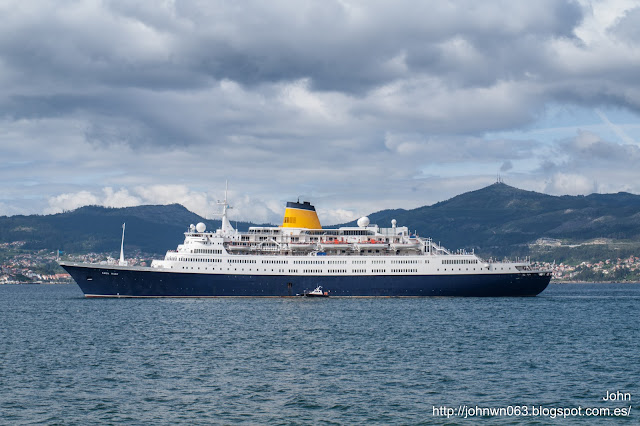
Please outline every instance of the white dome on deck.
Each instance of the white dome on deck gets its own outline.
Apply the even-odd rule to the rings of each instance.
[[[357,224],[360,227],[365,227],[369,225],[370,221],[368,217],[365,216],[358,219]]]

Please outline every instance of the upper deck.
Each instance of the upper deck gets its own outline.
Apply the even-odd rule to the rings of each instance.
[[[397,226],[396,221],[391,220],[391,227],[385,228],[370,223],[367,217],[359,219],[356,226],[322,229],[315,217],[315,209],[308,203],[288,203],[285,226],[254,226],[244,233],[233,228],[226,216],[226,200],[221,228],[208,232],[204,224],[192,225],[185,234],[185,241],[175,249],[168,251],[163,261],[154,261],[153,266],[164,268],[194,269],[191,262],[201,263],[205,271],[230,272],[245,272],[244,268],[233,267],[238,264],[256,265],[260,264],[281,265],[277,268],[264,268],[262,272],[281,273],[354,273],[358,274],[395,273],[475,273],[501,270],[515,272],[531,270],[529,261],[503,262],[492,268],[493,262],[487,262],[473,253],[462,250],[451,252],[430,238],[423,238],[411,233],[407,226]],[[299,269],[294,265],[318,265],[315,269]],[[315,224],[312,228],[292,225],[301,222]],[[342,269],[329,266],[337,264],[354,266]],[[391,265],[414,265],[410,268],[395,267]],[[301,221],[296,214],[301,211],[305,215]],[[246,272],[259,272],[250,266]],[[292,265],[286,270],[285,265]]]

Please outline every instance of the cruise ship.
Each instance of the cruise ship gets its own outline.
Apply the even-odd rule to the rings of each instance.
[[[305,294],[321,286],[330,296],[381,297],[463,296],[470,297],[536,296],[546,288],[551,278],[551,271],[535,268],[529,261],[507,261],[497,262],[484,260],[474,253],[461,250],[452,252],[432,240],[411,234],[406,226],[397,226],[396,220],[392,220],[388,229],[373,225],[367,217],[360,218],[354,227],[323,229],[313,205],[306,201],[287,202],[282,226],[276,227],[255,226],[243,233],[233,228],[227,216],[228,204],[225,195],[220,229],[208,231],[204,223],[189,226],[182,244],[167,252],[163,260],[153,260],[150,266],[128,266],[121,251],[120,262],[99,264],[60,262],[61,266],[69,273],[87,297],[287,297]]]

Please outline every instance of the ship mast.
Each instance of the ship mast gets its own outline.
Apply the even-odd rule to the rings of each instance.
[[[122,234],[121,249],[120,254],[119,265],[123,266],[127,266],[127,263],[124,258],[123,246],[124,246],[125,227],[125,223],[123,223],[122,228]]]
[[[221,230],[226,234],[231,234],[235,232],[235,231],[227,217],[227,210],[232,208],[228,203],[227,199],[228,191],[228,181],[225,181],[225,194],[224,201],[217,201],[217,204],[223,206],[222,219]]]

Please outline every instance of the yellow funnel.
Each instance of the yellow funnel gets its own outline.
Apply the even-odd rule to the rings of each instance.
[[[315,208],[307,201],[302,203],[296,202],[288,202],[286,208],[282,227],[296,228],[321,229],[321,225],[316,213]]]

